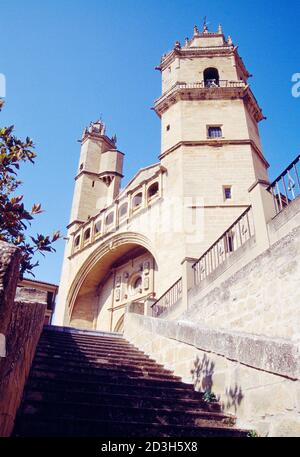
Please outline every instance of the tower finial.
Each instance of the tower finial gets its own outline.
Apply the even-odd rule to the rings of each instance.
[[[196,24],[194,27],[194,36],[199,36],[199,30]]]
[[[228,41],[227,39],[228,45],[232,46],[233,44],[233,42],[231,36],[228,36]]]
[[[219,24],[218,29],[218,34],[223,34],[222,26],[223,25]]]
[[[207,21],[207,16],[204,17],[203,29],[203,33],[208,33],[208,25],[209,23]]]

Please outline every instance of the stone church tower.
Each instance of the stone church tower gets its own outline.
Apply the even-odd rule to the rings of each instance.
[[[171,51],[163,56],[158,67],[162,77],[162,95],[154,102],[154,110],[161,120],[161,151],[158,163],[140,169],[121,191],[120,186],[122,175],[123,153],[117,150],[116,139],[106,136],[104,122],[96,121],[83,131],[81,150],[63,266],[55,323],[77,327],[113,331],[121,331],[126,307],[129,303],[143,304],[147,300],[160,297],[182,274],[182,264],[190,258],[198,258],[230,225],[249,205],[249,187],[258,179],[268,181],[267,164],[263,153],[257,124],[264,118],[261,110],[248,84],[249,74],[230,37],[226,41],[220,25],[217,32],[209,32],[206,25],[201,33],[195,26],[193,36],[182,45],[177,41]],[[235,242],[234,233],[228,243],[227,250]]]

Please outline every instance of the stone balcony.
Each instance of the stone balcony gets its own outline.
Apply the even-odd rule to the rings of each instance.
[[[250,103],[255,120],[258,122],[264,118],[262,111],[248,84],[241,80],[240,81],[218,80],[220,81],[205,80],[198,82],[187,83],[185,82],[177,82],[159,98],[155,100],[154,107],[153,108],[159,117],[171,106],[178,102],[180,100],[207,100],[214,99],[214,100],[239,98],[244,99],[246,103]]]

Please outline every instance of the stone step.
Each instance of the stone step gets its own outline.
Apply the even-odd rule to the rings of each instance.
[[[79,348],[83,347],[90,348],[101,348],[105,347],[110,348],[118,348],[122,350],[133,349],[137,351],[137,348],[133,345],[129,343],[124,341],[118,342],[114,341],[114,342],[105,341],[89,342],[85,341],[65,340],[57,340],[57,339],[41,337],[39,341],[40,345],[48,344],[52,346],[61,348],[62,347],[75,347]]]
[[[68,364],[76,366],[85,366],[98,367],[103,369],[106,367],[109,369],[113,369],[115,368],[122,371],[131,370],[141,372],[146,369],[156,372],[164,372],[162,373],[173,375],[172,371],[163,367],[161,364],[155,363],[148,360],[141,363],[131,362],[125,363],[126,360],[122,361],[122,365],[119,361],[98,357],[90,359],[84,358],[81,360],[75,357],[69,357],[59,356],[59,354],[53,356],[48,354],[43,354],[41,355],[36,353],[35,360],[40,363],[55,363]]]
[[[105,405],[129,407],[150,408],[172,410],[174,409],[174,398],[165,398],[144,395],[134,395],[115,393],[104,394],[91,391],[81,391],[77,389],[70,390],[62,387],[48,385],[46,390],[37,390],[32,386],[28,385],[25,390],[24,399],[29,400],[42,401],[77,402],[96,403],[100,402]],[[195,412],[200,411],[208,411],[221,412],[221,405],[217,402],[205,402],[201,396],[198,400],[188,399],[178,397],[176,400],[176,410],[181,411],[191,410]]]
[[[152,362],[151,360],[145,359],[121,359],[106,357],[90,357],[92,358],[78,357],[74,356],[74,357],[63,355],[61,357],[58,355],[54,355],[47,353],[43,353],[39,351],[36,353],[36,357],[40,359],[45,357],[46,360],[55,360],[65,362],[66,364],[70,361],[74,362],[78,361],[78,367],[82,363],[86,363],[97,364],[97,366],[121,367],[125,369],[137,369],[137,370],[141,368],[146,369],[151,369],[164,371],[163,366]]]
[[[65,379],[44,377],[40,376],[35,376],[34,372],[31,372],[27,385],[32,389],[44,391],[57,388],[62,389],[66,389],[69,391],[94,392],[98,394],[108,394],[110,393],[126,395],[130,394],[142,397],[145,396],[151,396],[172,399],[176,401],[179,399],[192,399],[197,400],[203,398],[203,393],[197,392],[192,388],[185,388],[191,386],[182,384],[180,387],[170,386],[164,386],[164,390],[158,385],[136,385],[135,383],[129,384],[125,382],[121,384],[117,382],[110,382],[103,384],[99,384],[98,380],[84,380],[84,381],[72,378],[66,382]]]
[[[75,402],[35,401],[27,399],[22,409],[23,416],[33,415],[37,415],[41,418],[46,417],[55,420],[59,417],[68,420],[79,416],[83,419],[90,420],[103,420],[120,421],[124,422],[128,420],[132,422],[139,422],[162,423],[166,425],[178,425],[182,424],[190,426],[206,426],[208,421],[212,421],[224,423],[229,419],[224,413],[199,410],[198,412],[176,410],[176,404],[171,410],[167,410],[151,408],[144,408],[125,406],[104,405],[99,402],[88,403],[84,402],[83,403]]]
[[[184,384],[176,379],[153,378],[132,377],[115,373],[117,374],[109,374],[105,375],[95,372],[81,372],[75,369],[69,370],[60,369],[52,367],[51,370],[43,369],[39,369],[34,366],[32,366],[31,377],[46,378],[56,380],[60,379],[66,382],[69,382],[75,379],[85,383],[89,381],[93,381],[101,383],[125,383],[128,385],[136,385],[136,387],[149,386],[156,386],[161,388],[170,387],[182,387],[183,389]],[[184,388],[192,390],[192,386],[188,385]]]
[[[205,427],[189,427],[182,425],[172,425],[144,423],[138,423],[127,421],[124,422],[120,421],[115,422],[111,421],[95,421],[76,419],[70,419],[67,421],[61,418],[57,419],[55,423],[48,418],[31,417],[27,416],[25,421],[18,421],[15,429],[14,436],[39,437],[37,436],[68,437],[127,437],[135,438],[142,437],[214,437],[247,437],[247,431],[213,424]]]
[[[47,341],[40,340],[38,344],[38,348],[47,348],[58,351],[63,350],[61,349],[68,350],[78,352],[91,350],[92,351],[99,352],[108,351],[124,353],[126,352],[144,354],[144,352],[137,350],[134,346],[116,345],[107,344],[95,345],[90,344],[88,345],[84,344],[78,345],[75,343],[55,343]]]
[[[135,360],[149,360],[154,363],[156,362],[147,355],[136,352],[122,352],[118,353],[117,351],[102,351],[99,355],[97,351],[84,351],[86,352],[81,351],[67,350],[66,349],[56,350],[52,348],[47,348],[38,346],[37,349],[37,354],[53,354],[53,355],[57,354],[68,357],[85,358],[89,358],[94,359],[92,358],[107,356],[107,357],[123,359],[125,358]]]
[[[43,332],[40,338],[46,338],[50,340],[62,342],[68,342],[66,341],[81,343],[79,342],[86,343],[93,343],[97,344],[106,342],[107,343],[111,343],[112,345],[117,344],[123,344],[128,345],[130,344],[125,338],[121,337],[112,337],[102,336],[104,337],[86,335],[82,335],[54,332]]]
[[[163,371],[162,369],[156,369],[155,367],[134,369],[129,366],[125,368],[109,364],[100,364],[88,362],[83,362],[77,363],[73,361],[54,359],[46,360],[42,357],[36,357],[33,363],[33,368],[40,370],[51,370],[53,369],[66,372],[71,370],[76,370],[76,373],[80,372],[83,373],[94,373],[109,376],[111,375],[115,377],[118,375],[127,377],[154,378],[172,379],[174,380],[181,381],[180,377],[172,375],[172,373]]]
[[[38,347],[36,354],[41,356],[45,355],[56,356],[71,358],[73,357],[77,360],[94,360],[98,358],[108,358],[112,360],[120,360],[118,361],[126,360],[136,362],[136,361],[141,362],[148,362],[155,363],[149,356],[142,354],[125,354],[127,353],[119,354],[116,352],[113,353],[108,351],[98,355],[96,351],[88,351],[84,353],[82,352],[68,351],[63,349],[60,351],[56,351],[51,349],[43,348]]]
[[[68,335],[77,335],[90,336],[99,338],[106,338],[104,337],[113,338],[123,338],[123,334],[119,332],[111,332],[98,330],[84,329],[80,329],[72,327],[64,327],[52,325],[47,325],[43,327],[43,333],[61,335],[59,334]]]
[[[67,329],[47,329],[43,331],[25,389],[14,432],[14,436],[83,436],[106,437],[157,437],[246,436],[247,432],[232,428],[235,418],[223,413],[219,402],[210,403],[204,402],[203,393],[195,392],[192,385],[183,383],[181,379],[130,344],[122,336]]]

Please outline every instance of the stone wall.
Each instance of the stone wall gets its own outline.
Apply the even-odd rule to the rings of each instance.
[[[13,428],[15,416],[21,400],[26,379],[28,375],[39,337],[43,327],[46,304],[42,303],[26,301],[15,301],[15,296],[17,284],[19,276],[19,252],[16,248],[4,242],[0,242],[0,334],[6,335],[6,357],[0,359],[0,436],[10,436]]]
[[[200,287],[195,287],[189,291],[189,310],[183,314],[182,318],[201,323],[213,328],[219,328],[242,331],[274,337],[292,338],[296,340],[300,340],[300,316],[299,309],[300,295],[299,291],[300,271],[300,226],[285,236],[256,258],[205,294]]]
[[[181,376],[184,382],[193,383],[197,390],[214,392],[219,398],[224,410],[237,415],[237,425],[250,430],[256,430],[260,436],[300,436],[300,367],[299,346],[285,339],[261,337],[245,333],[215,330],[185,321],[168,321],[128,313],[125,317],[125,337],[142,350],[167,368],[174,370],[175,374]]]

